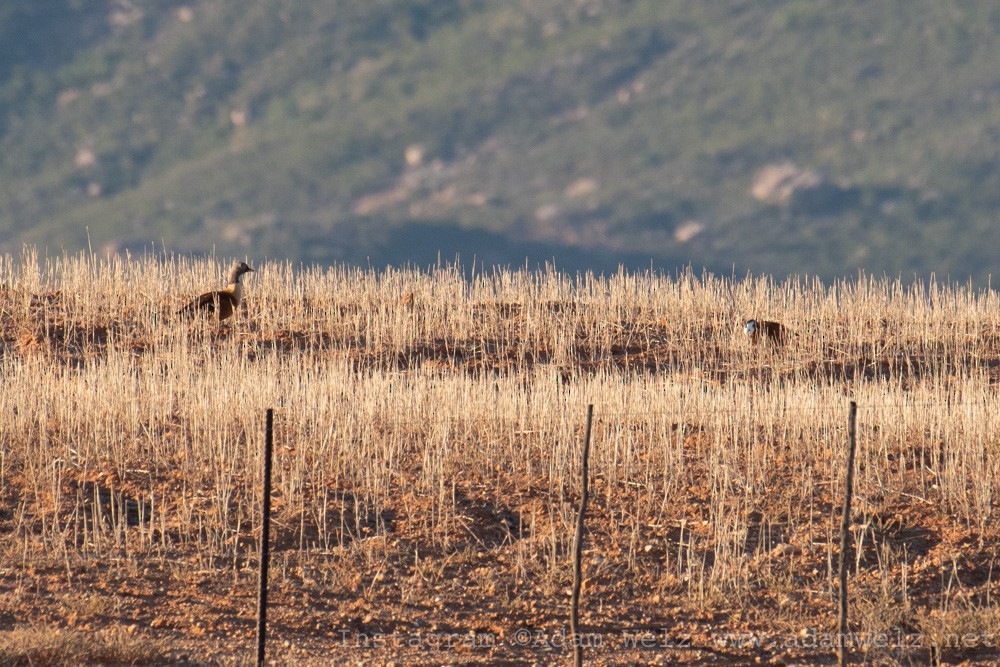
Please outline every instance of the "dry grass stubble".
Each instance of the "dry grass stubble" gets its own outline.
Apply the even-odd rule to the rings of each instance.
[[[217,283],[226,263],[170,258],[41,260],[30,254],[1,262],[0,519],[4,567],[0,572],[0,616],[71,634],[78,628],[149,627],[171,660],[194,646],[230,658],[251,645],[263,410],[276,407],[274,639],[301,661],[351,650],[358,635],[428,636],[435,630],[491,632],[495,646],[448,646],[469,661],[495,662],[561,652],[551,641],[520,648],[509,641],[519,626],[555,634],[564,625],[583,415],[595,403],[593,507],[583,622],[606,640],[595,649],[605,662],[660,659],[722,664],[754,654],[792,657],[821,649],[796,639],[833,629],[838,495],[843,483],[848,399],[859,402],[859,461],[852,569],[858,633],[924,633],[942,645],[949,626],[976,627],[981,639],[996,629],[991,556],[997,545],[994,489],[1000,465],[996,390],[1000,365],[1000,326],[996,293],[864,278],[835,284],[624,274],[604,278],[506,270],[466,280],[457,269],[372,272],[263,264],[247,280],[246,308],[230,323],[175,318],[185,297]],[[739,331],[751,315],[782,321],[795,335],[782,350],[752,347]],[[59,598],[80,585],[109,588],[112,608],[67,610]],[[628,645],[629,632],[686,637],[693,650],[643,652]],[[858,647],[867,654],[898,662],[931,655],[929,640],[913,647]],[[752,636],[749,647],[726,640]]]

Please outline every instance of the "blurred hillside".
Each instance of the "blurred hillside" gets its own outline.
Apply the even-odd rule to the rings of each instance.
[[[851,275],[860,267],[905,278],[931,273],[984,283],[1000,257],[1000,8],[994,0],[942,3],[935,0],[703,0],[519,0],[313,0],[5,0],[0,15],[0,251],[17,252],[24,241],[47,246],[50,251],[160,249],[312,262],[429,263],[438,256],[519,265],[554,258],[563,269],[703,265],[717,271]]]

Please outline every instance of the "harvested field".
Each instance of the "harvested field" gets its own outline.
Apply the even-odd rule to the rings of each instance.
[[[1000,303],[995,292],[861,277],[827,286],[812,280],[728,279],[690,274],[565,275],[557,272],[501,271],[465,277],[459,269],[364,271],[260,263],[246,279],[243,311],[224,323],[175,316],[187,298],[219,283],[227,262],[169,257],[41,259],[29,252],[0,264],[0,664],[129,663],[249,665],[253,660],[264,412],[276,409],[269,652],[278,664],[567,664],[572,529],[579,497],[580,456],[587,404],[595,405],[581,619],[587,658],[593,664],[835,664],[840,512],[845,477],[849,401],[858,402],[858,446],[850,563],[852,660],[869,664],[996,664],[1000,625],[994,569],[1000,459]],[[781,321],[793,334],[785,345],[753,345],[741,330],[749,316]]]

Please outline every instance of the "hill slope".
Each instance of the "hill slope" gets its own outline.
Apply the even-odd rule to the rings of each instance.
[[[885,3],[595,0],[494,3],[477,0],[343,0],[337,3],[215,0],[187,2],[13,0],[0,13],[0,224],[7,252],[27,241],[62,248],[135,249],[162,242],[172,249],[326,262],[431,262],[439,250],[503,263],[554,257],[566,268],[694,264],[718,270],[851,274],[859,265],[875,273],[938,273],[983,281],[996,263],[1000,193],[1000,70],[1000,8],[989,0],[948,7],[932,0],[892,0]]]

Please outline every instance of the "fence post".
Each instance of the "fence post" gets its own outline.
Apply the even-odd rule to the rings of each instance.
[[[839,600],[838,651],[839,666],[843,667],[847,665],[848,655],[847,639],[848,629],[848,614],[847,551],[849,538],[855,455],[856,449],[856,427],[857,405],[855,401],[850,402],[848,431],[849,435],[849,445],[847,466],[845,496],[841,520],[839,578],[840,595]]]
[[[578,627],[579,615],[579,603],[582,581],[582,559],[585,516],[589,494],[589,453],[593,413],[593,404],[588,404],[586,426],[582,459],[582,489],[580,505],[577,517],[573,549],[573,578],[570,617],[570,636],[573,646],[574,663],[575,667],[581,667],[583,663],[583,647]]]
[[[262,524],[260,550],[258,604],[257,635],[257,667],[263,667],[265,663],[266,631],[269,560],[269,537],[273,440],[273,409],[268,408],[266,412],[265,439],[265,445],[263,467]]]

